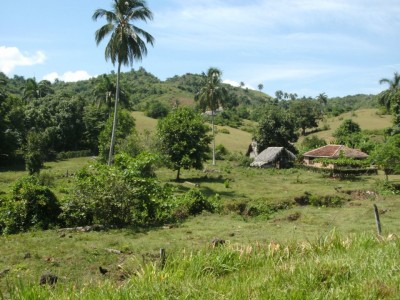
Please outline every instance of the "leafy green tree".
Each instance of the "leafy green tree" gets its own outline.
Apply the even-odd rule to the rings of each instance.
[[[92,17],[95,21],[99,18],[106,17],[107,23],[97,30],[95,34],[95,38],[97,45],[109,35],[112,35],[105,49],[105,56],[106,60],[110,59],[113,65],[117,64],[117,75],[113,127],[111,134],[111,142],[109,150],[108,164],[111,166],[114,149],[116,133],[118,110],[118,103],[120,96],[120,71],[122,65],[132,65],[135,60],[142,60],[143,55],[147,55],[147,50],[146,43],[153,45],[154,39],[152,35],[132,23],[137,20],[146,21],[152,19],[152,13],[147,6],[146,1],[142,0],[114,0],[112,10],[98,9],[95,11]]]
[[[301,135],[305,135],[307,128],[313,128],[318,127],[318,121],[322,119],[322,114],[319,106],[317,102],[313,100],[309,99],[302,99],[298,100],[290,102],[290,110],[292,114],[295,118],[297,126],[301,129]]]
[[[85,147],[87,147],[91,150],[93,154],[98,154],[98,144],[100,134],[103,130],[106,124],[108,114],[106,109],[100,109],[93,105],[88,105],[84,107],[83,117],[82,117],[85,130],[84,131],[84,143]]]
[[[209,129],[204,123],[203,119],[191,109],[187,107],[179,107],[171,112],[166,118],[159,120],[157,127],[157,133],[160,143],[160,147],[163,154],[165,154],[173,169],[177,171],[177,175],[176,179],[179,180],[181,168],[186,169],[194,168],[197,169],[201,169],[205,160],[206,160],[209,147],[210,138],[208,134]]]
[[[263,84],[260,83],[258,86],[259,91],[261,92],[262,91],[264,87]]]
[[[340,141],[341,139],[353,134],[360,133],[361,131],[361,129],[358,123],[355,122],[351,119],[347,119],[342,122],[342,123],[335,131],[333,134],[333,135],[336,139]]]
[[[332,135],[335,137],[335,143],[345,145],[352,148],[359,148],[364,151],[368,150],[369,152],[374,146],[370,141],[368,136],[363,134],[359,125],[355,122],[350,119],[345,119],[342,123],[335,131]]]
[[[254,135],[254,139],[258,142],[259,152],[269,147],[285,147],[293,152],[297,152],[292,143],[297,141],[298,137],[296,131],[296,126],[294,118],[288,111],[276,105],[266,105],[260,113],[259,115],[258,126]]]
[[[25,162],[26,168],[29,174],[30,175],[39,173],[44,164],[46,143],[43,133],[38,133],[33,131],[28,133],[27,142],[25,153]]]
[[[151,101],[148,105],[146,109],[146,115],[149,117],[157,119],[167,116],[169,109],[166,104],[165,104],[158,100],[154,100],[156,101]]]
[[[135,121],[129,112],[125,110],[119,110],[118,115],[119,125],[115,133],[115,137],[117,138],[117,142],[115,145],[115,153],[118,153],[120,144],[131,134],[134,132]],[[113,121],[114,117],[110,116],[105,125],[104,128],[99,135],[99,155],[102,161],[107,161],[107,155],[109,152],[109,137],[111,132],[113,128]]]
[[[311,135],[313,136],[308,136],[304,138],[304,139],[301,143],[301,147],[304,152],[321,147],[327,145],[326,141],[322,138],[317,137],[316,135]]]
[[[5,78],[0,78],[0,162],[4,163],[13,161],[16,151],[21,145],[24,135],[24,128],[23,107],[18,98],[6,92],[6,86],[7,82]]]
[[[386,180],[388,181],[388,175],[394,172],[400,172],[400,133],[392,136],[384,143],[377,147],[375,151],[371,156],[371,160],[373,164],[376,164],[382,167],[384,171],[386,176]]]
[[[221,80],[222,72],[218,69],[212,67],[208,69],[207,74],[203,73],[202,72],[203,82],[201,89],[196,93],[195,97],[195,101],[198,101],[200,107],[204,113],[207,109],[211,109],[212,127],[212,135],[213,141],[212,154],[212,164],[215,165],[215,141],[214,118],[215,114],[218,108],[222,106],[227,97],[227,92],[226,88],[222,84],[222,78]]]

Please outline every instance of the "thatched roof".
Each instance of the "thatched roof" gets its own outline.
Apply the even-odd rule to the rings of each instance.
[[[321,158],[339,158],[341,152],[343,152],[344,157],[350,158],[363,159],[368,157],[368,154],[365,153],[357,149],[353,149],[345,146],[343,145],[327,145],[307,152],[303,154],[304,157]]]
[[[263,151],[257,156],[256,156],[254,160],[250,165],[251,166],[261,167],[263,165],[275,162],[281,155],[285,155],[289,160],[295,160],[296,156],[291,152],[283,147],[269,147]]]

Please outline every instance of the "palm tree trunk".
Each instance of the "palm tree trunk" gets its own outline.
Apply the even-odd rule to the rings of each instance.
[[[216,165],[215,156],[215,139],[214,122],[214,111],[212,111],[212,135],[213,139],[212,154],[212,165],[214,166]]]
[[[109,167],[112,163],[113,159],[114,148],[115,144],[115,138],[117,122],[118,109],[119,91],[119,82],[120,76],[121,62],[119,62],[118,65],[117,75],[116,92],[115,102],[114,113],[113,124],[112,131],[110,148],[109,152],[108,163]]]

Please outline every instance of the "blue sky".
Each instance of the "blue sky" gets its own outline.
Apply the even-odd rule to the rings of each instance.
[[[156,37],[154,47],[149,46],[147,57],[132,66],[135,70],[141,66],[162,80],[187,73],[200,73],[212,66],[223,70],[223,80],[234,85],[243,82],[249,87],[256,89],[260,82],[264,87],[263,91],[273,96],[276,90],[314,97],[324,91],[329,97],[359,94],[376,94],[386,88],[377,81],[382,78],[392,78],[394,73],[400,70],[400,0],[187,0],[146,0],[154,15],[153,21],[136,24]],[[22,0],[18,1],[5,1],[1,4],[0,33],[0,70],[10,77],[16,74],[26,78],[34,77],[38,80],[58,78],[65,81],[75,81],[115,70],[112,64],[104,59],[104,42],[97,47],[94,40],[94,31],[105,23],[105,20],[92,21],[91,17],[96,8],[111,8],[112,0],[70,0],[66,1],[44,0]],[[132,68],[125,67],[124,72]]]

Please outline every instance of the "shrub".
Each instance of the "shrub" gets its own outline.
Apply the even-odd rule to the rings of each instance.
[[[64,159],[68,159],[72,158],[83,157],[89,156],[93,154],[91,150],[80,150],[78,151],[73,151],[61,152],[57,153],[56,158],[61,160]]]
[[[115,156],[115,166],[107,166],[99,164],[80,170],[76,177],[76,185],[63,207],[63,218],[67,224],[72,226],[100,223],[106,226],[114,226],[121,227],[131,225],[144,226],[163,222],[171,218],[171,211],[175,206],[171,188],[167,186],[161,186],[156,179],[154,172],[154,163],[157,159],[151,154],[142,154],[134,158],[124,154]]]
[[[227,159],[230,161],[233,161],[237,163],[239,165],[237,166],[249,167],[251,163],[254,160],[249,157],[238,152],[233,152],[235,153],[228,154],[226,158]]]
[[[169,111],[169,108],[163,103],[157,100],[155,100],[148,104],[148,106],[145,113],[147,115],[146,116],[157,119],[162,118],[168,115]]]
[[[310,137],[305,137],[303,141],[301,143],[301,147],[303,151],[308,151],[317,148],[327,145],[326,141],[322,138],[317,137],[317,136],[314,135]]]
[[[334,195],[335,196],[325,195],[327,196],[314,195],[308,192],[305,192],[304,194],[298,197],[295,197],[294,200],[298,205],[310,205],[318,207],[336,207],[341,206],[344,200],[344,199],[338,196]]]
[[[199,189],[195,188],[188,191],[183,197],[182,202],[183,206],[187,208],[189,214],[192,215],[196,215],[201,213],[204,211],[214,212],[215,208],[214,204],[210,201],[203,195]]]
[[[229,153],[229,152],[226,148],[226,147],[221,144],[219,144],[218,146],[217,144],[215,151],[216,159],[221,160],[223,160]]]
[[[3,199],[0,204],[0,215],[2,231],[5,233],[18,233],[33,228],[47,229],[58,224],[59,224],[59,215],[61,212],[60,206],[54,193],[47,187],[40,184],[38,178],[33,176],[29,176],[19,179],[14,185],[11,197]]]

